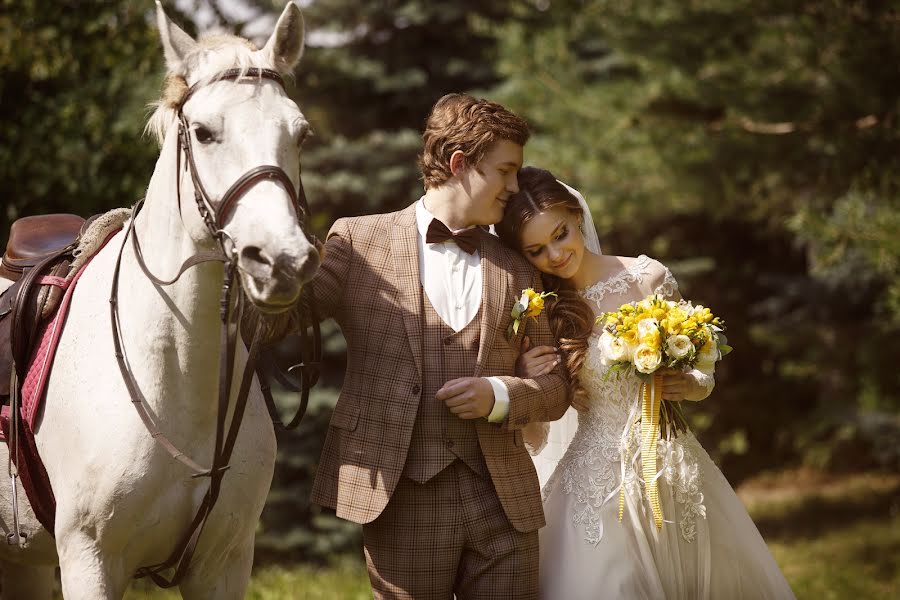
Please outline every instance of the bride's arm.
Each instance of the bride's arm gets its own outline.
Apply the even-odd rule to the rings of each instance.
[[[700,361],[691,369],[685,371],[681,374],[684,386],[683,398],[670,398],[676,400],[700,401],[708,397],[715,386],[714,372],[715,368],[715,361]],[[680,293],[677,281],[668,268],[658,261],[653,261],[654,270],[652,280],[651,293],[657,294],[669,300],[678,301],[683,299]]]

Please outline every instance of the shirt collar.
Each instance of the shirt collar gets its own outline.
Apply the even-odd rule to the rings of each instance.
[[[417,229],[423,241],[426,237],[428,229],[432,220],[437,218],[424,206],[424,196],[422,196],[416,204],[415,210],[416,212],[416,217]],[[452,230],[454,233],[462,230]]]
[[[425,240],[430,222],[435,218],[433,214],[428,211],[424,204],[424,196],[416,203],[416,218],[417,228],[420,236],[423,241]]]

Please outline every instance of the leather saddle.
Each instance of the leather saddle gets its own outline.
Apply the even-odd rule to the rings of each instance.
[[[20,218],[12,224],[6,251],[0,263],[0,277],[15,282],[0,295],[0,403],[7,403],[10,394],[11,375],[14,368],[19,382],[24,379],[26,367],[41,323],[53,314],[63,295],[63,287],[40,282],[45,275],[66,279],[73,258],[72,253],[77,246],[80,236],[90,222],[78,216],[70,214],[50,214]]]

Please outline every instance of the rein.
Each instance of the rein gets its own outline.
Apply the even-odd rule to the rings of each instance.
[[[246,70],[231,69],[221,73],[208,82],[202,81],[189,88],[177,110],[179,146],[176,157],[176,174],[181,173],[181,155],[184,154],[194,187],[194,197],[198,210],[211,234],[218,244],[218,250],[197,253],[184,261],[173,279],[165,280],[156,277],[147,267],[134,225],[144,200],[135,205],[130,223],[115,263],[110,300],[110,316],[116,360],[133,404],[147,431],[170,455],[193,471],[191,478],[210,477],[210,485],[188,529],[166,561],[155,565],[138,568],[135,578],[149,577],[160,587],[168,588],[178,585],[186,574],[201,534],[218,497],[244,414],[254,371],[258,371],[268,409],[275,425],[283,427],[276,411],[269,387],[257,365],[261,350],[261,326],[255,327],[231,420],[226,427],[235,363],[235,358],[245,303],[240,277],[236,277],[237,259],[233,244],[222,228],[238,200],[255,184],[264,180],[279,181],[287,191],[302,229],[310,213],[301,180],[298,195],[289,176],[277,165],[262,165],[252,169],[237,179],[224,194],[216,207],[203,186],[193,156],[189,127],[182,109],[195,90],[208,83],[252,77],[274,80],[284,87],[282,76],[270,69],[251,68]],[[118,305],[119,276],[123,254],[129,235],[137,262],[147,278],[158,286],[171,286],[190,268],[206,262],[222,262],[225,268],[220,305],[220,315],[222,322],[216,431],[212,462],[209,467],[203,467],[177,448],[156,426],[145,404],[144,398],[129,367],[120,328]],[[321,356],[321,340],[317,320],[313,318],[313,351],[311,359],[300,364],[302,376],[301,407],[289,427],[298,425],[308,401],[309,389],[316,382],[317,374],[310,371],[317,367]],[[176,186],[178,207],[181,211],[180,177]],[[304,232],[311,243],[319,247],[316,237]],[[162,573],[172,568],[176,570],[169,580]],[[301,326],[301,338],[306,342],[306,328]]]

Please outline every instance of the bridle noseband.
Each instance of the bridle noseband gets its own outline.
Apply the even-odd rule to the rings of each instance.
[[[286,172],[277,165],[262,165],[251,169],[236,180],[223,195],[217,206],[213,204],[200,178],[194,159],[188,124],[182,107],[200,87],[223,80],[236,81],[245,78],[271,79],[285,87],[281,75],[269,68],[229,69],[208,80],[198,82],[188,89],[177,110],[179,144],[176,157],[177,197],[179,211],[181,211],[181,154],[186,157],[185,163],[193,182],[195,202],[207,228],[219,246],[217,250],[197,253],[184,261],[174,278],[163,280],[155,276],[146,265],[135,228],[136,217],[143,204],[143,199],[136,204],[115,264],[110,300],[111,325],[116,359],[133,404],[148,432],[172,457],[188,467],[194,477],[210,477],[210,485],[188,530],[168,559],[156,565],[138,568],[135,577],[149,576],[160,587],[172,587],[179,584],[186,573],[201,533],[218,497],[222,480],[235,444],[261,349],[261,327],[257,326],[250,343],[247,361],[233,409],[231,421],[226,425],[231,393],[237,344],[239,339],[244,303],[240,277],[235,277],[237,258],[233,244],[223,227],[238,201],[255,184],[264,180],[273,180],[281,183],[287,192],[302,230],[308,223],[310,212],[301,181],[298,176],[298,192]],[[143,396],[128,364],[121,333],[118,306],[119,276],[123,254],[130,235],[136,260],[144,274],[157,286],[171,286],[191,267],[207,262],[221,262],[225,264],[221,303],[222,328],[220,357],[218,407],[212,465],[208,468],[202,467],[181,451],[158,429],[145,405]],[[303,393],[300,408],[292,424],[296,426],[306,406],[310,387],[315,384],[321,353],[321,339],[317,321],[313,319],[314,346],[311,358],[301,365]],[[263,389],[269,411],[276,425],[280,425],[268,387],[265,383]],[[317,249],[321,246],[314,236],[304,231],[309,242]],[[173,578],[167,580],[161,573],[175,567]],[[301,327],[301,339],[306,340],[306,329]]]

